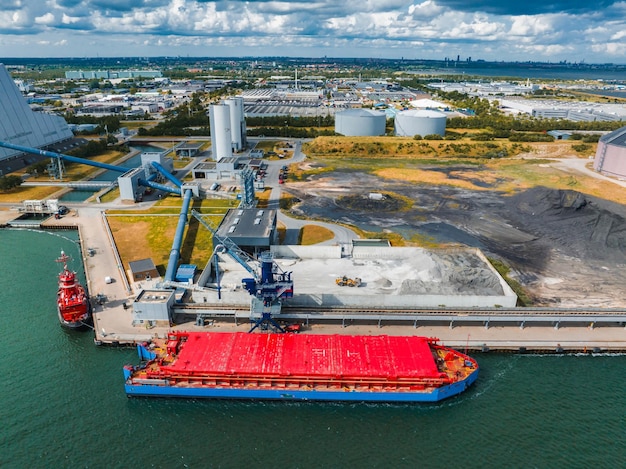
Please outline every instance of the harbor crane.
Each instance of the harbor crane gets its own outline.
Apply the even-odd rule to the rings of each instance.
[[[271,328],[279,332],[287,332],[273,317],[281,312],[282,300],[293,297],[293,282],[291,278],[291,272],[283,272],[278,265],[274,262],[272,253],[268,251],[261,252],[258,261],[244,251],[231,239],[226,236],[221,236],[204,220],[199,212],[192,210],[192,215],[213,234],[215,241],[222,246],[225,252],[251,274],[252,278],[242,278],[242,286],[252,296],[251,303],[251,321],[253,325],[249,332],[253,332],[257,328],[264,330]],[[220,291],[219,282],[219,271],[216,260],[216,278],[218,282],[218,296]]]

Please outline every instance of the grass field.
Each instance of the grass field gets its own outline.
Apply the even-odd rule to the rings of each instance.
[[[152,214],[120,215],[110,214],[107,218],[125,269],[128,269],[129,262],[151,257],[162,276],[166,268],[179,217],[175,214]],[[203,269],[213,250],[212,236],[211,232],[199,223],[195,218],[191,217],[185,231],[180,252],[180,262],[194,264]],[[223,215],[202,217],[211,227],[217,227]]]
[[[300,236],[300,245],[313,245],[322,242],[327,241],[334,238],[334,233],[326,228],[316,225],[306,225],[301,229]]]
[[[395,138],[385,143],[385,138],[365,137],[354,138],[332,137],[319,137],[307,145],[306,151],[314,150],[315,162],[291,171],[290,176],[295,180],[303,180],[312,175],[343,169],[364,171],[386,179],[404,180],[411,183],[436,186],[444,185],[480,191],[493,190],[511,193],[518,190],[541,186],[557,189],[567,189],[576,190],[619,203],[626,203],[626,189],[577,172],[566,172],[556,167],[552,158],[587,158],[595,154],[596,144],[591,144],[589,150],[582,155],[571,147],[580,142],[563,140],[547,143],[528,143],[513,148],[521,151],[515,155],[501,158],[481,158],[477,156],[466,157],[436,154],[426,152],[409,155],[398,150],[402,141]],[[379,150],[354,155],[352,151],[355,145],[360,148],[371,146],[389,151],[389,155],[381,155]],[[442,140],[425,143],[431,147],[441,145]]]

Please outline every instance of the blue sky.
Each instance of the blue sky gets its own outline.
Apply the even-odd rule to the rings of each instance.
[[[560,61],[596,63],[626,63],[626,1],[536,0],[513,1],[501,0],[307,0],[284,1],[118,0],[0,0],[0,57],[189,56],[265,56],[409,58],[441,59],[445,57],[516,61]]]

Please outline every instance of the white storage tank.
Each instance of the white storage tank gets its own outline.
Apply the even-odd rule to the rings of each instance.
[[[410,110],[406,111],[402,111],[396,114],[394,123],[396,136],[407,136],[412,137],[416,135],[424,136],[437,134],[443,137],[445,135],[446,121],[446,115],[442,112],[431,110]]]
[[[335,114],[335,132],[345,136],[379,136],[385,134],[386,116],[384,112],[377,111],[366,109],[349,109]]]
[[[239,152],[243,150],[246,144],[246,127],[244,115],[244,101],[243,97],[230,97],[232,98],[225,99],[223,103],[230,107],[230,127],[231,131],[232,147],[235,152]]]
[[[209,106],[210,130],[211,134],[212,150],[213,159],[218,161],[224,158],[228,158],[232,157],[230,106],[223,104],[218,104]]]

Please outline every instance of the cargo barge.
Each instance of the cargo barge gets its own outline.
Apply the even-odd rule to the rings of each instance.
[[[138,351],[142,364],[124,366],[125,391],[128,396],[247,399],[384,402],[437,402],[463,392],[478,378],[479,367],[475,360],[464,354],[439,344],[438,339],[414,336],[363,336],[278,333],[272,334],[185,332],[169,333],[167,340],[138,344]]]

